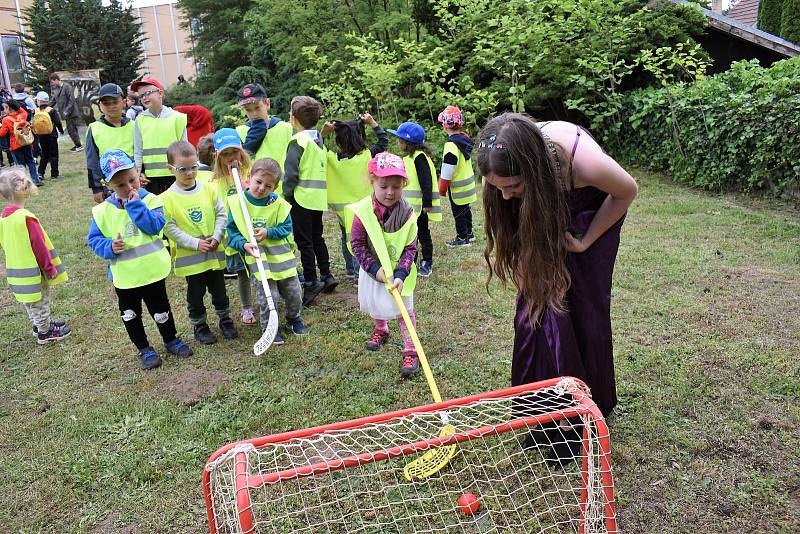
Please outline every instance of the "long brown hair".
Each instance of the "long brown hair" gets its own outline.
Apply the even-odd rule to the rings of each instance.
[[[570,285],[570,276],[566,265],[567,251],[565,237],[569,222],[565,183],[556,171],[556,164],[535,121],[525,114],[505,113],[489,121],[480,135],[476,160],[482,176],[492,174],[503,177],[519,176],[522,184],[522,197],[504,200],[499,189],[487,183],[484,188],[483,198],[487,243],[484,254],[489,269],[487,287],[494,274],[504,285],[511,280],[527,303],[529,317],[537,321],[546,308],[562,313],[565,309],[564,298]]]

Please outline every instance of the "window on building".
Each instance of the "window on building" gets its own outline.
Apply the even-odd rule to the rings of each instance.
[[[2,43],[2,51],[5,58],[5,62],[8,72],[9,81],[12,86],[16,83],[25,83],[24,60],[20,38],[14,35],[2,35],[1,41]]]

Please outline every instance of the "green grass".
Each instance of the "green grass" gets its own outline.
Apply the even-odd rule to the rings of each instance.
[[[116,310],[116,300],[103,265],[85,244],[92,203],[85,181],[83,154],[62,153],[65,181],[48,184],[30,204],[59,250],[71,280],[54,291],[53,315],[69,318],[74,334],[63,342],[40,347],[33,342],[27,317],[2,284],[0,304],[0,532],[123,532],[207,532],[200,480],[205,459],[219,447],[234,440],[379,413],[428,402],[430,395],[422,376],[406,382],[399,378],[399,341],[394,324],[392,341],[382,352],[368,353],[362,346],[371,332],[371,320],[357,309],[354,287],[347,282],[304,315],[313,333],[255,358],[251,351],[256,329],[242,329],[241,340],[195,347],[195,356],[183,362],[168,358],[157,372],[141,372]],[[612,295],[619,405],[610,420],[619,520],[627,532],[797,532],[800,528],[800,358],[800,222],[796,210],[767,201],[715,195],[684,188],[661,177],[638,173],[641,189],[624,228]],[[443,223],[433,225],[435,248],[434,276],[420,282],[415,301],[421,336],[445,399],[503,387],[509,384],[513,328],[513,293],[495,286],[487,296],[481,246],[451,252],[443,244],[454,232],[449,211]],[[223,379],[196,403],[177,402],[174,391],[185,389],[195,369],[214,371]],[[182,279],[169,278],[169,291],[180,334],[190,341]],[[326,233],[336,274],[343,274],[337,226],[329,224]],[[145,322],[155,347],[161,348],[153,322]],[[229,284],[229,293],[238,311],[236,285]],[[481,212],[476,208],[477,235],[481,235]]]

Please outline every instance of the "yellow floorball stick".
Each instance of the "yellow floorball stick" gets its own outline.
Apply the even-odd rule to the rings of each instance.
[[[426,479],[436,473],[446,466],[455,454],[456,444],[435,448],[427,451],[421,456],[408,463],[404,469],[404,476],[409,481]],[[421,363],[424,375],[428,384],[435,402],[443,402],[425,354],[401,296],[395,287],[390,292],[394,298],[411,337]],[[441,415],[443,427],[440,433],[440,438],[456,434],[456,430],[448,421],[447,414],[443,412]]]

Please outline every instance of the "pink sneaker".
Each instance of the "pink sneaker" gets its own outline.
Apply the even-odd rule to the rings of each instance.
[[[377,351],[388,341],[389,335],[389,331],[381,331],[376,329],[373,333],[372,337],[367,341],[366,346],[368,350],[373,351]]]
[[[242,311],[242,323],[246,325],[255,325],[257,322],[253,312],[252,308],[244,308]]]
[[[409,377],[418,373],[420,369],[420,360],[415,350],[411,350],[409,351],[403,351],[401,373],[404,378]]]

